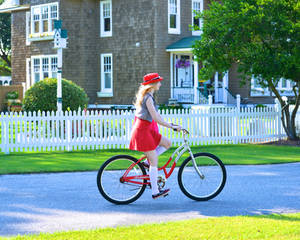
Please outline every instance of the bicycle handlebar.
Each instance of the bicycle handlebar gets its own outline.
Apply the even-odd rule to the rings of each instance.
[[[188,134],[189,135],[190,134],[188,130],[183,128],[179,131],[179,132],[183,132],[184,135]],[[172,130],[178,132],[177,130],[178,129],[174,129]],[[174,126],[178,126],[179,125],[171,124]]]

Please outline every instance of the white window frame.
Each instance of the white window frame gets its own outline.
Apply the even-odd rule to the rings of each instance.
[[[192,26],[194,26],[194,18],[195,14],[194,11],[199,9],[194,9],[194,3],[198,3],[200,4],[200,8],[199,11],[202,12],[203,12],[204,8],[204,1],[202,0],[192,0]],[[192,31],[192,35],[194,36],[198,36],[201,35],[202,31],[203,21],[202,19],[199,19],[200,24],[199,25],[200,30],[196,31]]]
[[[270,96],[270,92],[268,88],[262,88],[260,85],[259,87],[255,86],[255,80],[254,76],[252,76],[251,81],[251,87],[250,96]]]
[[[59,6],[58,2],[52,2],[54,3],[50,3],[44,4],[31,6],[30,13],[30,28],[29,41],[49,40],[54,38],[54,29],[52,29],[52,21],[54,20],[58,20],[59,18]],[[47,31],[44,32],[43,29],[42,9],[46,9],[45,8],[47,9],[47,20],[48,22]],[[35,19],[34,21],[34,16],[38,16],[39,28],[38,32],[33,31],[35,30],[35,29],[34,25],[36,21]],[[50,16],[52,15],[51,8],[56,5],[56,16],[54,17]],[[39,13],[34,15],[35,9]]]
[[[101,88],[100,92],[97,93],[98,97],[113,97],[113,57],[112,53],[106,53],[100,55],[100,67],[101,73],[100,75],[101,79],[100,83],[101,85],[100,90]],[[111,58],[110,65],[111,65],[110,68],[111,86],[111,88],[105,88],[105,78],[104,65],[104,61],[105,57],[109,57]]]
[[[168,33],[171,34],[178,34],[182,33],[180,31],[180,24],[181,26],[180,17],[180,0],[172,0],[168,0]],[[173,2],[174,1],[177,3],[176,8],[176,28],[171,28],[170,25],[171,6],[171,1]]]
[[[110,0],[106,0],[104,1],[100,1],[100,37],[111,37],[112,35],[112,1]],[[110,31],[104,31],[104,25],[105,23],[103,14],[103,10],[104,4],[109,4],[110,6]]]
[[[30,80],[31,87],[35,82],[35,67],[34,60],[39,60],[39,67],[38,71],[39,75],[39,80],[37,81],[40,81],[44,79],[43,74],[43,59],[48,59],[48,78],[56,78],[57,74],[57,69],[58,55],[38,55],[34,56],[31,56],[30,63],[31,61],[31,82]],[[52,58],[56,58],[56,71],[52,71]]]
[[[278,84],[276,88],[280,93],[283,96],[294,96],[293,89],[293,82],[288,79],[285,79],[286,81],[286,87],[283,87],[282,84],[284,79],[283,78],[281,78],[278,83]],[[272,95],[274,95],[273,92]]]
[[[269,90],[268,88],[264,88],[255,86],[255,81],[254,77],[252,77],[251,82],[251,96],[270,96],[270,95],[274,96],[274,93]],[[292,82],[291,81],[287,79],[287,83],[286,87],[282,87],[282,80],[284,79],[280,79],[276,88],[280,93],[281,95],[286,96],[293,96],[292,86]]]

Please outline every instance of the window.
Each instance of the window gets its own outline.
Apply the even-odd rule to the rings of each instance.
[[[31,18],[27,20],[31,25],[31,34],[29,35],[29,39],[39,38],[40,41],[42,37],[43,38],[46,39],[47,37],[52,36],[53,39],[54,31],[54,20],[58,20],[58,3],[50,3],[52,4],[47,4],[32,6],[31,9]]]
[[[168,0],[168,32],[171,34],[180,34],[180,0]]]
[[[200,35],[201,33],[200,29],[202,28],[202,20],[200,18],[196,18],[197,13],[202,12],[203,10],[203,0],[193,0],[192,3],[192,25],[194,26],[198,26],[199,28],[199,30],[193,31],[193,35]]]
[[[111,0],[107,0],[105,1],[101,1],[100,4],[100,35],[101,37],[105,37],[112,36],[112,5]]]
[[[31,57],[32,67],[31,72],[32,70],[32,81],[31,81],[33,84],[45,78],[56,78],[57,76],[57,56],[55,55],[52,55],[48,56],[33,56]]]
[[[251,90],[250,95],[253,96],[270,96],[270,92],[268,88],[264,88],[259,84],[259,80],[253,76],[251,80]]]
[[[113,95],[113,69],[112,54],[101,54],[101,92],[98,93],[98,96],[101,97],[112,97]]]

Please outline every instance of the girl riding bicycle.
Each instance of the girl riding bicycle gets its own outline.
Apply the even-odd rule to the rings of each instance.
[[[166,196],[170,191],[170,189],[159,189],[157,184],[158,172],[158,156],[170,148],[171,144],[170,140],[159,133],[157,123],[165,127],[180,131],[182,127],[165,122],[158,112],[158,107],[154,98],[153,94],[160,89],[162,79],[158,73],[150,73],[144,76],[143,81],[136,95],[136,99],[134,103],[136,110],[134,123],[130,142],[129,149],[144,152],[150,164],[149,170],[149,174],[152,192],[152,198],[155,199],[162,196]]]

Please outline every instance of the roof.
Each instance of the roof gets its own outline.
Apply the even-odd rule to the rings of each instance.
[[[202,38],[199,36],[189,36],[191,37],[186,37],[179,40],[173,43],[168,46],[167,46],[166,50],[169,51],[184,50],[191,50],[192,48],[192,46],[196,40],[200,40]]]
[[[0,13],[12,13],[10,12],[15,11],[29,9],[29,5],[19,5],[16,3],[20,1],[6,0],[5,0],[3,4],[0,5]]]

